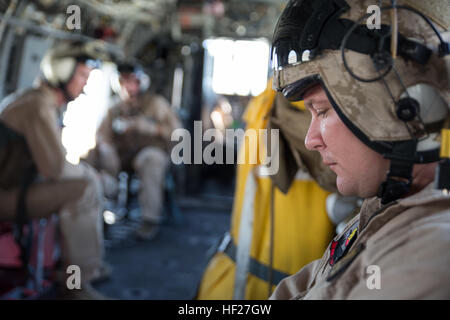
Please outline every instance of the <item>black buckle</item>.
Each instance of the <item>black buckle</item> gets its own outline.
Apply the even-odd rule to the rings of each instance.
[[[450,54],[450,43],[448,42],[443,42],[438,46],[439,56],[439,57],[443,57],[449,54]]]
[[[384,155],[385,158],[390,160],[390,168],[387,175],[387,179],[380,187],[378,193],[378,197],[380,197],[383,205],[396,200],[407,194],[409,192],[411,184],[413,167],[417,153],[416,149],[417,147],[417,141],[413,140],[394,143],[392,152]]]
[[[409,190],[411,185],[411,181],[406,181],[402,179],[398,179],[397,177],[390,177],[384,182],[383,182],[378,191],[378,195],[381,199],[381,204],[385,205],[400,198],[406,194],[407,194]]]
[[[450,191],[450,159],[445,159],[440,161],[438,169],[437,178],[438,178],[437,183],[437,188],[441,190],[445,190]]]

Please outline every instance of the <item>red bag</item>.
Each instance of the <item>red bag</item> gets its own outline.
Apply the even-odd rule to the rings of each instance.
[[[59,256],[56,244],[56,231],[57,221],[55,221],[56,215],[47,219],[33,220],[31,225],[33,230],[28,267],[29,273],[25,267],[21,258],[21,249],[14,236],[13,223],[7,222],[0,223],[0,299],[5,298],[11,298],[11,292],[15,292],[12,296],[17,298],[34,296],[46,287],[48,287]],[[24,228],[25,237],[29,231],[26,225]]]

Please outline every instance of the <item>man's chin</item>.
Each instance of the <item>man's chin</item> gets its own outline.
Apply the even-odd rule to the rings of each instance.
[[[341,195],[346,196],[353,196],[357,195],[355,191],[350,186],[348,182],[343,181],[343,179],[338,176],[336,180],[336,185],[338,190]]]
[[[338,190],[341,195],[346,196],[355,196],[363,198],[367,198],[376,197],[378,189],[374,186],[367,184],[358,184],[358,182],[346,181],[338,176],[336,180],[336,185]]]
[[[84,91],[80,91],[80,92],[73,94],[75,93],[67,92],[67,93],[69,101],[66,102],[68,102],[73,101],[79,97],[83,92]]]

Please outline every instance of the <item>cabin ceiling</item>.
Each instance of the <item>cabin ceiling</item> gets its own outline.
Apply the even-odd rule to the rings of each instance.
[[[65,29],[65,21],[69,14],[65,13],[69,5],[77,4],[81,10],[81,33],[87,36],[97,38],[101,37],[125,46],[131,51],[154,38],[167,37],[175,41],[184,42],[211,37],[256,38],[261,37],[270,38],[278,16],[286,2],[286,0],[118,0],[0,0],[0,10],[3,15],[12,3],[17,7],[21,5],[23,9],[19,18],[41,24],[48,24],[55,28]]]

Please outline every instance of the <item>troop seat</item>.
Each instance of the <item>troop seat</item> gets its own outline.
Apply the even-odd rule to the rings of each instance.
[[[0,196],[3,200],[4,205],[0,213],[0,299],[14,299],[35,298],[39,296],[50,287],[51,275],[59,255],[55,245],[56,229],[56,218],[51,212],[41,213],[41,218],[30,219],[28,215],[29,209],[33,210],[33,201],[27,201],[27,194],[32,183],[36,177],[36,171],[33,166],[21,173],[19,188],[12,190],[5,190],[0,187]],[[0,149],[7,149],[12,143],[23,142],[24,138],[18,133],[0,121]],[[8,203],[7,199],[13,200]]]
[[[116,204],[123,213],[121,215],[125,218],[129,218],[129,215],[134,202],[137,201],[137,197],[140,181],[139,179],[133,170],[125,170],[120,172],[118,176],[119,184],[119,188],[117,197],[115,200]],[[172,223],[176,225],[180,225],[183,224],[184,220],[182,213],[177,202],[175,177],[170,166],[166,173],[164,187],[164,204],[163,221],[166,223]]]

